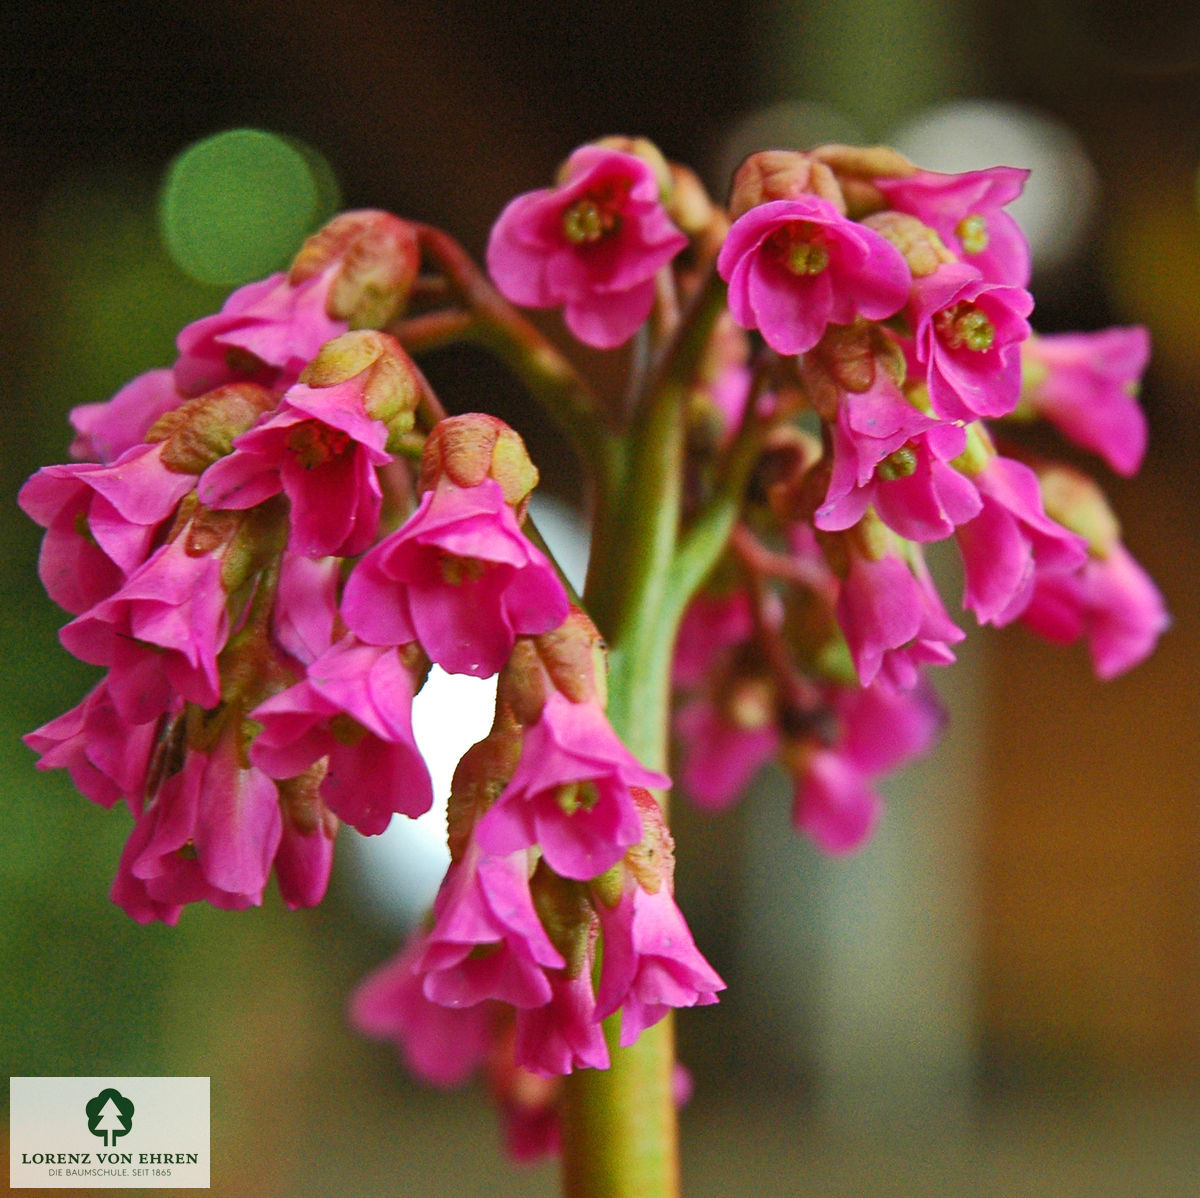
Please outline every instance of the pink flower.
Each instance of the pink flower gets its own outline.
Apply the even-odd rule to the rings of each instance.
[[[286,552],[282,557],[273,615],[273,633],[278,645],[303,665],[311,664],[331,646],[338,607],[339,559],[332,557],[314,559]]]
[[[621,1009],[621,1046],[633,1044],[643,1031],[661,1020],[670,1009],[713,1004],[725,984],[699,952],[685,920],[675,902],[669,880],[664,878],[655,893],[647,891],[627,872],[621,900],[612,909],[599,900],[595,903],[602,924],[603,947],[600,983],[596,1001],[596,1018],[602,1019]]]
[[[654,277],[687,243],[687,237],[672,224],[661,204],[658,183],[651,165],[634,155],[590,144],[575,151],[567,161],[562,185],[517,196],[502,212],[491,233],[486,255],[488,269],[499,290],[513,303],[539,308],[563,306],[566,325],[582,343],[608,349],[626,342],[649,315],[655,295]]]
[[[281,803],[282,827],[281,839],[274,860],[274,870],[281,897],[290,909],[316,907],[324,897],[331,873],[337,820],[326,812],[324,818],[318,817],[312,826],[303,826],[294,817],[285,803]]]
[[[956,526],[978,514],[981,502],[972,483],[948,463],[966,447],[964,429],[927,415],[911,405],[882,369],[877,371],[874,384],[866,392],[843,392],[839,397],[836,421],[832,429],[833,467],[825,502],[815,511],[814,524],[822,530],[839,531],[855,525],[872,505],[886,525],[903,538],[924,542],[940,540],[950,535]]]
[[[771,711],[763,711],[761,704],[752,704],[752,718],[738,720],[738,705],[715,701],[707,696],[700,696],[681,707],[676,715],[675,726],[681,740],[682,764],[679,779],[681,787],[696,805],[711,811],[721,810],[737,799],[762,767],[775,755],[780,743],[779,731]]]
[[[424,494],[413,517],[364,556],[347,581],[341,611],[350,629],[369,644],[402,644],[417,640],[430,658],[449,672],[485,677],[497,672],[508,658],[517,635],[539,635],[560,625],[568,613],[567,596],[550,563],[524,536],[497,482],[487,477],[476,486],[460,487],[445,479]]]
[[[1032,296],[1020,288],[989,283],[974,268],[962,263],[945,264],[929,275],[914,280],[908,316],[914,334],[913,351],[926,376],[932,408],[941,418],[969,422],[977,417],[999,417],[1011,413],[1018,403],[1021,379],[1021,345],[1031,333],[1026,319],[1033,307]]]
[[[945,721],[941,709],[930,688],[901,691],[878,685],[856,688],[838,688],[832,701],[837,731],[832,743],[801,754],[803,766],[798,772],[792,814],[794,827],[810,836],[822,851],[836,855],[854,851],[870,838],[882,814],[884,804],[872,785],[877,778],[928,750]]]
[[[187,903],[204,900],[228,910],[260,905],[282,834],[282,822],[275,783],[259,770],[239,766],[236,729],[231,725],[210,752],[189,750],[181,770],[167,778],[141,814],[122,860],[112,898],[136,919],[169,918],[166,913]]]
[[[590,957],[588,953],[588,960],[576,977],[557,972],[550,977],[551,999],[545,1004],[516,1012],[515,1064],[539,1077],[565,1075],[579,1068],[607,1069],[610,1063],[607,1045],[596,1011],[591,979]]]
[[[233,439],[234,451],[210,465],[198,481],[200,501],[217,509],[247,509],[284,490],[291,504],[290,550],[308,557],[357,556],[370,546],[377,532],[382,494],[375,468],[392,460],[385,449],[388,434],[385,424],[368,416],[363,399],[363,378],[359,374],[335,386],[313,387],[297,382],[285,393],[278,407],[251,429]]]
[[[78,406],[70,410],[69,419],[77,434],[69,449],[69,456],[78,461],[112,462],[128,450],[144,441],[146,434],[159,416],[178,407],[185,400],[176,389],[173,372],[169,369],[156,369],[138,376],[125,385],[108,401]]]
[[[936,231],[948,248],[990,281],[1024,288],[1030,279],[1030,254],[1028,244],[1016,221],[1002,209],[1020,195],[1029,171],[1008,167],[996,167],[957,174],[945,174],[924,170],[903,177],[875,179],[875,184],[894,209],[914,216]]]
[[[539,720],[524,730],[520,760],[512,779],[476,827],[476,837],[486,852],[501,855],[538,844],[548,865],[564,878],[591,879],[616,864],[626,849],[642,840],[642,820],[628,788],[635,786],[666,788],[671,779],[642,767],[621,742],[596,702],[574,703],[555,690],[548,697]]]
[[[1100,455],[1118,473],[1129,477],[1138,471],[1147,445],[1147,422],[1135,393],[1149,356],[1149,336],[1145,327],[1112,327],[1096,332],[1037,336],[1026,342],[1024,352],[1030,378],[1024,396],[1036,413],[1052,422],[1073,442]]]
[[[329,317],[326,308],[329,291],[342,265],[338,261],[294,286],[282,272],[246,285],[231,293],[220,313],[190,323],[177,337],[179,356],[173,369],[175,385],[184,396],[197,396],[233,380],[247,380],[285,387],[295,380],[324,343],[347,331],[348,321]]]
[[[451,864],[434,903],[434,921],[413,968],[423,976],[422,991],[428,1000],[455,1009],[495,998],[519,1008],[539,1007],[550,1001],[553,992],[545,971],[565,968],[564,959],[548,938],[534,908],[530,890],[528,856],[523,850],[503,857],[485,855],[476,841],[470,842],[462,858]]]
[[[105,807],[110,807],[123,798],[135,816],[140,813],[148,769],[159,731],[157,723],[132,724],[121,716],[114,706],[105,680],[100,682],[77,707],[23,736],[24,744],[42,755],[36,766],[40,769],[66,768],[81,794]]]
[[[1162,596],[1146,572],[1119,542],[1104,557],[1092,556],[1074,572],[1040,574],[1035,581],[1032,599],[1021,615],[1022,622],[1048,640],[1062,644],[1086,637],[1095,673],[1102,679],[1111,679],[1140,663],[1150,654],[1170,621]]]
[[[194,486],[194,477],[169,470],[161,461],[163,444],[134,446],[111,465],[80,463],[43,467],[24,484],[17,498],[24,512],[47,530],[39,556],[39,575],[50,597],[66,610],[79,615],[113,594],[145,560],[159,527]]]
[[[675,685],[683,687],[699,685],[704,682],[715,660],[724,650],[750,639],[754,630],[754,621],[749,594],[743,589],[724,594],[700,594],[689,604],[682,620],[676,640],[672,665],[672,679]]]
[[[928,664],[945,665],[955,660],[949,645],[963,639],[964,633],[949,619],[921,558],[915,557],[912,565],[891,551],[874,560],[852,547],[848,574],[843,581],[835,612],[846,638],[861,685],[868,686],[877,678],[899,689],[911,689],[918,680],[918,667]]]
[[[728,305],[736,321],[747,329],[759,329],[770,347],[787,356],[802,353],[816,345],[829,323],[850,324],[859,316],[877,320],[894,315],[904,304],[909,294],[910,272],[902,253],[876,232],[844,217],[827,201],[812,195],[794,199],[771,201],[750,209],[733,223],[718,257],[718,270],[729,285]]]
[[[427,768],[415,742],[410,721],[414,681],[395,648],[365,645],[347,636],[310,664],[304,680],[261,703],[250,715],[263,726],[250,748],[250,760],[270,776],[281,779],[299,775],[321,757],[329,756],[328,772],[319,790],[323,799],[337,816],[368,836],[383,832],[395,812],[416,818],[432,806],[432,788]]]
[[[220,552],[188,553],[186,532],[159,548],[115,593],[60,629],[60,642],[80,660],[110,667],[109,691],[121,717],[135,724],[148,722],[167,710],[176,695],[205,708],[215,708],[221,696],[217,657],[228,636],[229,626]]]
[[[481,1002],[466,1006],[447,1006],[427,999],[423,988],[424,976],[417,967],[426,947],[426,935],[415,934],[395,957],[374,971],[358,985],[351,998],[350,1019],[358,1030],[374,1038],[393,1041],[414,1075],[435,1086],[446,1087],[460,1085],[484,1062],[493,1041],[497,1007],[493,1003]]]
[[[1017,618],[1031,598],[1036,576],[1044,572],[1071,571],[1083,564],[1087,553],[1087,541],[1045,514],[1039,481],[1033,470],[1017,461],[996,455],[973,479],[984,504],[979,515],[955,530],[965,569],[964,607],[975,612],[978,622],[1004,625]]]

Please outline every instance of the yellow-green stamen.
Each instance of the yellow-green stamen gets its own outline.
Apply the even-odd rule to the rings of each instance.
[[[938,313],[934,318],[936,332],[943,342],[951,349],[965,348],[977,352],[983,352],[991,348],[995,339],[995,327],[981,310],[969,302],[961,302]]]
[[[959,222],[955,231],[965,252],[969,254],[977,254],[982,252],[987,248],[989,241],[989,234],[986,218],[982,215],[977,213],[969,215]]]

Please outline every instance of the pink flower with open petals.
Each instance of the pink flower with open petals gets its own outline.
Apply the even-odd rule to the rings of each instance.
[[[922,542],[940,540],[950,535],[956,526],[978,514],[980,501],[973,484],[949,464],[965,447],[964,429],[921,412],[908,402],[883,370],[878,370],[872,387],[864,392],[845,392],[839,396],[837,417],[832,429],[833,466],[826,498],[814,515],[814,525],[822,530],[837,531],[852,527],[872,505],[885,524],[900,536]]]
[[[545,556],[525,538],[497,482],[488,477],[473,487],[458,487],[446,478],[425,493],[413,517],[364,555],[347,581],[341,610],[349,629],[369,644],[395,645],[418,641],[432,660],[449,672],[485,677],[497,672],[508,658],[517,635],[539,635],[560,625],[569,611],[565,590]]]
[[[706,695],[699,695],[680,708],[675,719],[675,728],[681,740],[682,758],[679,781],[685,793],[698,806],[710,811],[722,810],[735,801],[763,766],[775,756],[781,742],[774,712],[760,704],[752,704],[752,718],[739,720],[735,702],[733,711]]]
[[[963,639],[964,634],[949,618],[921,558],[911,564],[893,552],[873,560],[852,547],[848,574],[843,581],[835,610],[862,685],[870,685],[877,677],[888,684],[906,690],[916,685],[921,665],[946,665],[955,659],[949,646]]]
[[[1024,288],[1030,280],[1031,262],[1028,244],[1016,221],[1002,208],[1020,196],[1029,171],[1010,167],[996,167],[954,174],[920,170],[908,176],[876,179],[875,184],[895,210],[913,215],[937,232],[946,246],[990,281]]]
[[[603,940],[601,974],[596,1003],[596,1016],[600,1020],[621,1009],[621,1046],[633,1044],[642,1031],[660,1021],[671,1009],[714,1004],[725,984],[700,953],[685,920],[674,899],[669,879],[664,879],[655,893],[645,890],[629,872],[618,904],[610,908],[600,900],[595,904],[601,920]]]
[[[178,358],[173,369],[175,385],[184,396],[197,396],[231,381],[248,380],[283,387],[294,381],[324,343],[346,332],[348,321],[329,317],[326,310],[328,294],[342,263],[338,261],[298,284],[290,283],[287,274],[279,273],[236,289],[227,299],[220,313],[199,319],[186,326],[177,337]]]
[[[376,468],[392,460],[385,449],[388,433],[384,422],[369,417],[364,404],[362,375],[322,388],[296,382],[284,395],[277,408],[233,441],[234,451],[210,465],[201,477],[197,489],[202,502],[217,509],[247,509],[283,491],[291,502],[290,550],[309,557],[355,556],[369,548],[376,535],[382,499]]]
[[[260,905],[282,834],[282,820],[275,783],[257,768],[243,769],[238,759],[237,732],[232,724],[210,752],[189,751],[181,771],[168,777],[141,815],[122,860],[113,894],[114,900],[138,920],[167,917],[162,913],[191,902],[204,901],[228,910]]]
[[[256,707],[250,716],[264,726],[249,749],[252,763],[279,780],[297,776],[323,756],[329,757],[328,772],[320,787],[321,796],[337,816],[366,835],[383,833],[394,812],[416,817],[430,809],[433,796],[428,770],[413,737],[411,715],[414,681],[395,648],[365,645],[347,636],[309,665],[305,679]]]
[[[596,1011],[589,963],[573,978],[563,972],[550,975],[551,997],[549,1002],[537,1007],[517,1011],[514,1056],[516,1066],[542,1077],[565,1075],[579,1068],[607,1069],[610,1063],[607,1045]]]
[[[47,530],[39,556],[39,575],[50,597],[66,610],[78,615],[112,595],[145,560],[160,525],[169,517],[196,482],[193,476],[172,471],[162,464],[163,443],[133,446],[110,465],[80,463],[46,466],[35,473],[23,486],[17,499],[25,513]]]
[[[1054,424],[1073,442],[1100,455],[1116,472],[1127,477],[1138,472],[1147,444],[1147,422],[1135,391],[1148,361],[1150,349],[1149,335],[1145,327],[1113,327],[1091,333],[1072,333],[1032,337],[1023,347],[1028,379],[1023,397],[1034,411]]]
[[[1171,621],[1161,594],[1142,566],[1118,542],[1104,557],[1092,556],[1076,571],[1039,574],[1035,582],[1032,599],[1021,615],[1022,622],[1049,641],[1064,644],[1085,637],[1097,677],[1108,680],[1137,665],[1150,654]]]
[[[426,948],[426,933],[414,935],[396,956],[367,976],[356,988],[351,998],[350,1017],[353,1024],[365,1035],[394,1042],[411,1071],[421,1079],[436,1086],[449,1087],[463,1083],[485,1061],[493,1041],[498,1007],[494,1003],[482,1002],[464,1006],[448,1006],[429,1000],[423,990],[424,975],[416,968]]]
[[[450,865],[434,904],[434,921],[413,968],[423,976],[422,991],[427,999],[453,1009],[495,999],[519,1008],[539,1007],[550,1001],[553,992],[545,971],[564,969],[565,961],[549,939],[534,908],[529,883],[529,856],[524,850],[504,856],[489,856],[472,840],[461,858]]]
[[[654,275],[687,245],[687,237],[674,226],[663,208],[653,166],[635,155],[589,144],[575,151],[567,161],[561,186],[520,195],[504,209],[491,232],[486,255],[488,269],[499,290],[514,303],[539,308],[563,306],[566,325],[581,342],[599,348],[610,348],[626,342],[649,315],[655,295]]]
[[[591,879],[614,865],[628,848],[643,839],[642,819],[630,794],[630,787],[669,788],[670,778],[641,766],[619,740],[599,705],[594,702],[574,703],[555,690],[548,696],[539,720],[523,731],[521,755],[513,778],[478,824],[475,835],[485,850],[498,856],[538,844],[549,866],[564,878]]]
[[[746,329],[758,329],[772,349],[787,356],[802,353],[816,345],[829,323],[850,324],[859,316],[877,320],[889,317],[902,308],[909,295],[910,271],[902,254],[880,234],[841,215],[831,203],[815,196],[802,196],[795,199],[770,201],[750,209],[733,223],[718,257],[718,272],[729,285],[728,306],[736,321]]]
[[[983,502],[981,513],[955,530],[965,571],[964,608],[974,611],[979,622],[1002,626],[1017,618],[1030,600],[1037,575],[1047,572],[1073,571],[1082,565],[1087,555],[1087,541],[1046,514],[1037,474],[1023,463],[996,455],[973,479]]]
[[[208,709],[216,706],[221,696],[217,657],[230,633],[219,551],[194,555],[187,552],[188,535],[182,534],[157,550],[114,594],[65,625],[59,633],[63,646],[81,660],[110,667],[109,691],[121,716],[133,723],[145,723],[167,710],[177,695]]]
[[[102,680],[77,707],[22,737],[27,746],[42,755],[37,764],[38,769],[65,768],[82,794],[103,806],[110,807],[123,798],[135,816],[140,813],[149,764],[157,739],[158,723],[132,724],[117,711],[108,692],[107,682]]]
[[[990,283],[974,268],[963,263],[949,263],[914,281],[907,315],[914,333],[913,352],[926,378],[933,410],[944,419],[969,422],[978,417],[998,417],[1010,414],[1018,403],[1021,381],[1021,344],[1031,335],[1027,318],[1034,304],[1031,295],[1022,288]]]
[[[871,837],[882,814],[883,802],[873,785],[879,777],[927,751],[945,723],[943,712],[931,688],[919,686],[909,691],[896,690],[883,684],[856,688],[836,688],[832,703],[836,733],[831,744],[816,746],[801,756],[803,765],[797,774],[792,816],[794,827],[810,836],[822,851],[836,856],[855,851]]]

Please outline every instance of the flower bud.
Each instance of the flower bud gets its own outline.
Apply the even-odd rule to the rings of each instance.
[[[235,383],[223,386],[188,401],[159,417],[145,435],[148,443],[167,442],[160,458],[166,467],[179,473],[200,474],[214,462],[232,452],[233,439],[253,426],[262,414],[275,406],[276,398],[267,388],[251,383]]]
[[[743,162],[734,175],[729,206],[731,220],[735,220],[751,209],[772,201],[796,199],[804,195],[815,195],[829,202],[844,216],[846,209],[845,201],[833,173],[828,166],[803,153],[792,151],[765,151],[752,155]]]
[[[289,281],[294,287],[341,261],[326,300],[326,312],[331,318],[347,320],[352,329],[381,328],[397,316],[403,309],[418,272],[420,256],[415,225],[379,210],[358,210],[341,213],[305,242],[289,271]]]
[[[384,423],[389,431],[389,444],[412,429],[421,391],[416,366],[397,341],[386,333],[366,329],[349,332],[326,343],[300,376],[300,381],[314,388],[332,387],[354,378],[359,379],[364,407],[369,416]]]
[[[422,458],[420,485],[423,491],[435,488],[443,476],[461,488],[477,486],[486,478],[491,478],[499,484],[505,500],[516,512],[518,519],[523,519],[530,495],[540,477],[519,434],[500,419],[482,413],[469,413],[441,420],[434,428],[427,439]]]
[[[1107,558],[1120,543],[1121,531],[1119,523],[1099,486],[1085,475],[1065,465],[1037,463],[1035,467],[1041,487],[1046,514],[1087,540],[1090,552],[1094,557]]]
[[[913,216],[891,210],[887,210],[864,217],[862,224],[878,232],[895,246],[905,257],[914,278],[920,278],[933,274],[940,265],[956,262],[956,258],[946,247],[938,233]]]
[[[814,159],[828,166],[834,173],[845,197],[848,214],[857,219],[868,213],[888,206],[884,195],[874,183],[876,179],[905,178],[917,172],[915,166],[896,150],[885,146],[857,147],[838,144],[818,146],[810,152]]]

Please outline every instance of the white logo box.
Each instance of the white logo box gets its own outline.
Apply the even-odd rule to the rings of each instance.
[[[210,1079],[206,1077],[96,1077],[10,1077],[10,1185],[14,1188],[210,1188]]]

